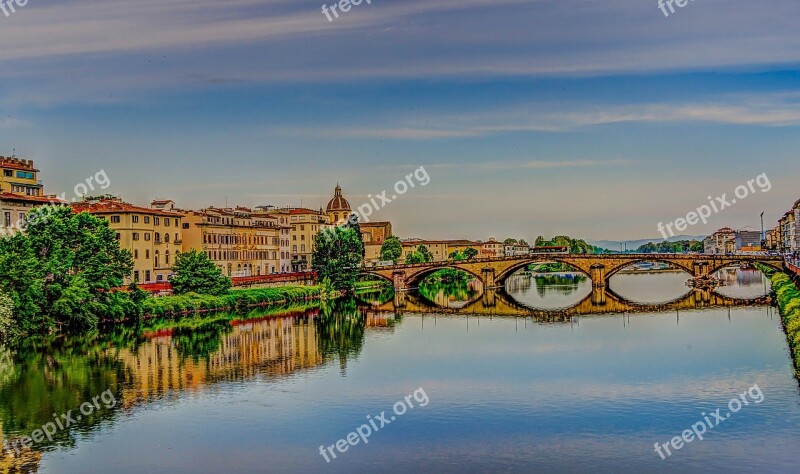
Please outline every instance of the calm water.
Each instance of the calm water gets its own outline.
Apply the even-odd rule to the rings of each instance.
[[[430,310],[399,314],[385,309],[392,301],[369,307],[342,302],[330,311],[296,307],[282,312],[190,321],[178,328],[160,322],[145,332],[39,341],[0,356],[0,417],[6,440],[26,435],[58,415],[109,389],[118,403],[112,408],[103,407],[27,455],[26,462],[44,472],[444,472],[797,472],[796,454],[800,448],[800,397],[777,314],[769,306],[735,306],[671,311],[576,315],[550,324],[519,316],[495,316],[463,285],[445,298],[438,289],[428,290]],[[520,307],[562,309],[592,299],[591,284],[575,275],[515,276],[505,289]],[[685,274],[616,275],[610,289],[619,301],[666,302],[686,296]],[[762,390],[764,402],[747,406],[664,461],[654,451],[654,442],[665,443],[720,407],[755,384]],[[392,406],[420,388],[414,407],[358,444],[328,463],[319,453],[320,445],[331,446],[383,411],[392,416]],[[732,298],[753,298],[769,290],[759,273],[731,271],[724,292]],[[472,315],[451,313],[469,302]],[[494,301],[497,315],[507,307]]]

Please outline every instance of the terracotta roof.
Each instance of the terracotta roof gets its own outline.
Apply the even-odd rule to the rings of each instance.
[[[386,221],[384,222],[373,222],[363,223],[359,222],[359,226],[363,228],[364,227],[384,227],[392,224],[391,223],[391,222]]]
[[[183,217],[182,214],[137,206],[124,202],[113,200],[101,200],[96,202],[85,201],[72,204],[73,211],[77,213],[83,212],[87,212],[91,214],[135,213],[171,217]]]
[[[417,245],[436,244],[459,245],[474,245],[476,246],[481,244],[472,241],[460,239],[461,240],[432,240],[412,239],[400,241],[404,245]]]
[[[44,204],[49,203],[53,203],[62,204],[67,203],[55,196],[32,196],[9,193],[5,193],[0,193],[0,200],[15,201],[35,202]]]

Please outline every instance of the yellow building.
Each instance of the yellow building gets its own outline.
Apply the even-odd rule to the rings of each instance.
[[[193,249],[202,250],[228,277],[241,277],[266,275],[280,272],[280,244],[281,232],[277,218],[242,207],[223,209],[210,207],[199,211],[184,211],[183,232],[183,252]]]
[[[8,157],[0,156],[0,189],[0,193],[10,193],[31,196],[42,196],[43,194],[41,181],[39,181],[37,175],[39,170],[34,168],[32,160],[19,159],[15,157]]]
[[[490,238],[489,241],[481,243],[480,254],[480,258],[497,258],[505,256],[505,245],[503,242],[499,242],[494,238]]]
[[[109,199],[87,200],[72,205],[74,213],[85,212],[107,220],[111,229],[116,231],[121,248],[129,250],[133,256],[134,268],[131,277],[125,282],[150,283],[167,281],[172,274],[171,267],[182,248],[182,215],[168,210],[143,208],[122,201],[116,198]]]
[[[321,210],[317,211],[305,208],[267,208],[262,213],[278,218],[278,225],[289,226],[289,249],[291,272],[307,271],[311,269],[312,256],[318,233],[329,226],[328,214]]]

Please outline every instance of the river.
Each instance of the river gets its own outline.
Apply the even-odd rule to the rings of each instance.
[[[213,315],[181,322],[153,321],[143,330],[32,340],[19,347],[0,349],[0,420],[4,441],[15,441],[70,413],[75,420],[23,454],[3,457],[0,466],[37,468],[42,472],[420,472],[795,472],[800,444],[800,398],[779,316],[772,307],[743,301],[766,294],[770,284],[756,271],[726,269],[720,276],[726,283],[711,296],[694,293],[686,285],[687,275],[679,272],[629,273],[615,275],[601,294],[583,276],[567,273],[551,275],[519,274],[510,278],[502,292],[483,292],[471,282],[424,289],[399,301],[389,295],[338,302],[331,308],[292,307],[237,315]],[[665,454],[663,447],[719,409],[726,417],[701,433]],[[746,401],[733,413],[729,400]]]

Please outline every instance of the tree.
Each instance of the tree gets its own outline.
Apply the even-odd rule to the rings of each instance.
[[[328,278],[335,289],[339,291],[352,291],[359,273],[364,251],[363,245],[354,229],[345,227],[337,227],[320,233],[316,240],[312,260],[312,269],[317,272],[320,280]]]
[[[466,259],[466,257],[458,250],[455,251],[448,255],[448,258],[455,261],[461,261]]]
[[[419,251],[415,251],[406,256],[405,262],[407,264],[414,264],[425,263],[425,258]]]
[[[516,245],[518,241],[515,239],[511,238],[507,238],[504,242],[505,245]]]
[[[8,336],[13,323],[13,313],[14,303],[12,299],[4,293],[0,292],[0,337],[4,337]]]
[[[174,275],[171,281],[175,294],[183,294],[191,292],[202,294],[219,295],[226,293],[231,288],[231,280],[223,274],[221,270],[208,257],[205,252],[192,249],[191,251],[178,254],[172,269]]]
[[[358,215],[353,212],[350,217],[345,226],[345,227],[353,230],[356,234],[360,243],[362,251],[361,252],[362,261],[365,257],[365,249],[363,241],[363,237],[358,220]]]
[[[477,250],[471,247],[468,247],[468,248],[464,250],[464,257],[468,260],[470,260],[476,257],[479,253]]]
[[[420,253],[422,255],[423,259],[423,263],[428,263],[433,261],[434,257],[426,246],[422,245],[419,245],[416,251]]]
[[[70,208],[47,206],[31,210],[26,218],[26,234],[19,233],[0,242],[0,287],[14,302],[15,328],[19,333],[46,332],[58,326],[94,328],[102,318],[119,314],[119,304],[125,302],[125,296],[115,295],[114,289],[120,287],[133,268],[132,258],[129,252],[120,248],[115,232],[109,228],[108,222],[86,213],[74,214]]]
[[[521,238],[518,242],[518,245],[526,246],[530,246],[529,245],[526,240],[522,239]]]
[[[402,255],[402,243],[397,237],[393,236],[389,236],[383,243],[381,247],[380,254],[380,259],[383,261],[392,261],[396,264]]]

